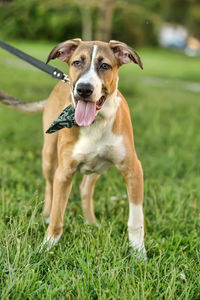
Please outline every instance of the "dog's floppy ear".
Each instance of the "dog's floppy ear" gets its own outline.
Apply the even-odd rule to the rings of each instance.
[[[75,39],[69,40],[59,44],[55,47],[53,49],[48,56],[46,62],[46,64],[52,59],[58,58],[59,59],[62,61],[68,62],[71,56],[75,50],[79,45],[81,41],[81,39],[77,39],[79,38]]]
[[[109,43],[110,47],[114,54],[117,59],[118,59],[119,63],[120,66],[124,64],[126,64],[132,61],[140,66],[141,69],[143,69],[143,64],[139,56],[134,50],[124,43],[123,43],[119,41],[111,40]]]

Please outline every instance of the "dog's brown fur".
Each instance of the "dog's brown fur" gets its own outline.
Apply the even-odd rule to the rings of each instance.
[[[49,55],[47,61],[57,58],[68,63],[69,67],[70,86],[66,83],[60,82],[56,85],[44,107],[43,124],[45,132],[53,121],[57,118],[64,108],[70,104],[75,105],[70,89],[73,91],[76,82],[86,71],[90,67],[94,45],[98,48],[95,63],[100,59],[112,67],[108,70],[98,74],[103,84],[106,91],[106,100],[102,108],[97,114],[95,118],[95,122],[87,128],[75,126],[69,129],[63,129],[50,135],[44,133],[44,145],[42,154],[43,158],[43,170],[46,181],[45,200],[43,215],[50,220],[50,222],[42,248],[46,243],[52,242],[50,246],[57,242],[62,233],[64,215],[72,185],[72,180],[74,173],[78,170],[84,172],[84,166],[86,169],[80,188],[83,211],[86,219],[88,223],[96,223],[96,220],[93,207],[93,196],[95,184],[99,177],[101,172],[99,167],[102,162],[105,169],[113,164],[119,169],[126,183],[128,192],[130,209],[128,225],[130,243],[135,249],[145,251],[143,241],[144,231],[142,205],[143,201],[143,176],[141,164],[137,157],[135,150],[131,120],[128,106],[126,101],[117,89],[118,75],[118,69],[123,64],[132,61],[137,64],[142,68],[142,63],[137,53],[123,43],[115,41],[111,41],[107,43],[97,41],[93,42],[83,42],[79,39],[69,41],[65,42],[55,47]],[[73,62],[81,57],[84,58],[84,65],[81,69],[74,67]],[[92,95],[89,101],[94,102],[98,101]],[[87,154],[84,147],[88,148]],[[92,175],[87,173],[91,171]]]

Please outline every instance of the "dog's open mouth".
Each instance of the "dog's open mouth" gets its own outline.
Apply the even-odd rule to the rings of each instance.
[[[102,107],[106,99],[105,95],[104,97],[103,95],[96,103],[96,110],[100,110]]]
[[[76,123],[80,126],[88,126],[92,124],[95,118],[96,112],[97,111],[101,109],[106,99],[106,97],[105,96],[101,96],[101,98],[96,102],[85,101],[81,99],[77,101],[76,100],[75,113],[75,119]]]

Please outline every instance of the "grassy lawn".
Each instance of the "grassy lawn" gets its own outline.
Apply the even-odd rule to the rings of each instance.
[[[145,187],[144,209],[146,226],[146,245],[148,260],[143,264],[135,259],[129,248],[126,223],[128,218],[128,202],[125,184],[116,169],[112,168],[101,176],[95,191],[95,211],[101,227],[95,228],[84,224],[78,188],[81,178],[78,173],[75,178],[65,217],[64,233],[58,245],[48,253],[37,254],[37,249],[44,237],[46,226],[41,215],[44,193],[44,181],[41,169],[42,128],[40,115],[27,115],[13,111],[0,104],[0,191],[1,195],[0,208],[0,285],[1,299],[156,299],[200,299],[200,188],[200,166],[199,162],[200,146],[200,93],[190,92],[175,85],[163,86],[147,86],[143,84],[143,77],[157,77],[175,80],[199,81],[200,75],[200,58],[190,58],[178,53],[161,50],[146,49],[139,51],[145,67],[143,72],[133,64],[124,66],[120,72],[120,89],[126,97],[131,111],[137,152],[143,166]],[[26,101],[34,101],[46,98],[57,81],[24,63],[18,59],[0,50],[0,88],[17,97]],[[16,42],[16,46],[44,61],[53,44]],[[52,62],[64,70],[66,65],[58,62]]]

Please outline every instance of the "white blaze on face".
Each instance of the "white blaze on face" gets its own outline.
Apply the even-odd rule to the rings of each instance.
[[[74,88],[75,94],[75,98],[78,94],[77,91],[77,87],[79,83],[83,83],[85,84],[90,83],[94,88],[93,94],[91,95],[91,99],[92,99],[96,102],[101,98],[102,94],[101,92],[102,88],[102,82],[97,73],[95,69],[95,60],[98,47],[99,46],[95,45],[93,47],[92,53],[92,57],[90,66],[88,71],[81,76],[78,80],[75,85],[75,90]]]

